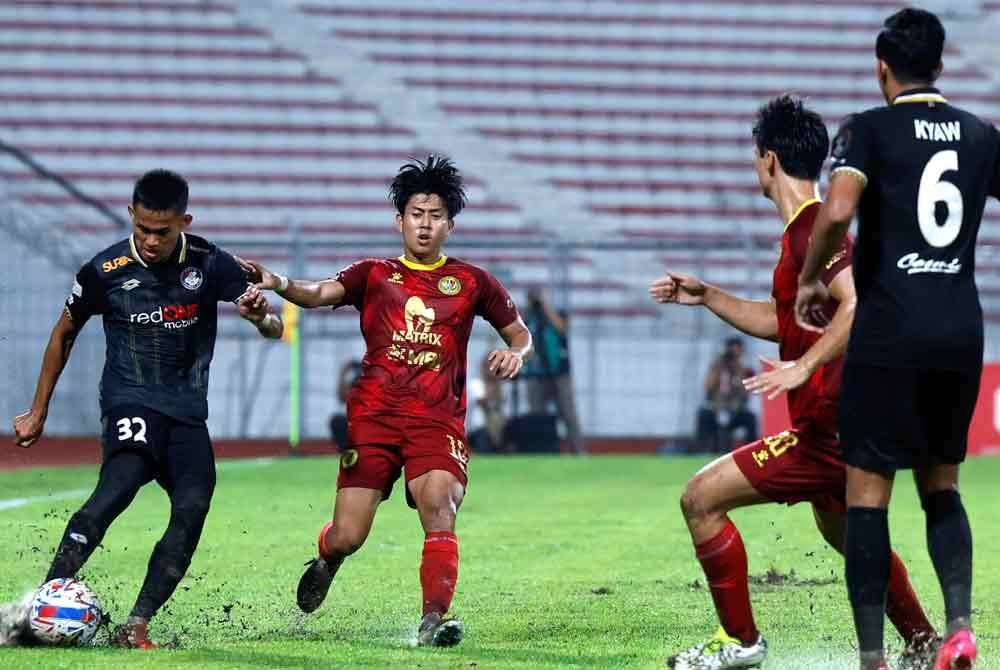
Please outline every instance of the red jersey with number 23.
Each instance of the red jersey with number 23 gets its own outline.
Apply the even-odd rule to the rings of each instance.
[[[397,415],[424,419],[445,426],[463,436],[466,410],[466,383],[467,347],[475,316],[482,316],[498,331],[518,319],[517,309],[504,287],[487,271],[457,259],[444,257],[430,266],[400,259],[365,259],[348,266],[335,277],[347,291],[341,305],[353,305],[361,312],[361,329],[366,345],[362,374],[352,388],[348,401],[348,420],[354,422],[372,416]]]
[[[798,278],[803,266],[814,223],[821,205],[819,199],[812,199],[802,205],[786,226],[782,239],[781,257],[774,271],[772,295],[776,305],[780,359],[788,362],[800,358],[822,335],[805,330],[796,325],[794,309],[798,286]],[[788,393],[788,407],[793,429],[804,432],[810,431],[833,435],[838,433],[837,406],[842,374],[843,355],[817,369],[806,383]],[[848,236],[824,268],[821,279],[828,286],[840,272],[852,263],[853,240]],[[831,319],[839,303],[831,299],[824,307],[827,317]],[[840,458],[839,448],[835,455]]]

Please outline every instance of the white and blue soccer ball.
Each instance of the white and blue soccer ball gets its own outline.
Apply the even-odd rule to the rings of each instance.
[[[31,602],[28,621],[31,633],[35,639],[44,644],[64,646],[76,646],[88,644],[94,637],[101,622],[102,612],[99,600],[96,594],[84,583],[71,578],[51,580],[38,589]]]

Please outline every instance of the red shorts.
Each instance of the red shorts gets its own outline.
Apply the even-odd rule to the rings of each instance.
[[[423,420],[397,416],[374,417],[368,416],[350,422],[348,430],[348,448],[342,453],[337,489],[355,487],[382,490],[383,500],[388,498],[397,479],[405,467],[405,481],[408,482],[432,470],[442,470],[452,473],[463,485],[467,486],[467,464],[471,453],[466,446],[464,434],[451,432],[447,427]],[[407,488],[407,502],[412,507],[416,507]]]
[[[839,448],[836,435],[807,431],[790,430],[741,447],[732,452],[736,464],[758,492],[774,501],[791,505],[807,500],[820,510],[846,512],[846,467],[843,460],[833,455]]]

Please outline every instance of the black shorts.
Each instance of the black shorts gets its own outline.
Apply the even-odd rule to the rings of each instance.
[[[213,448],[205,422],[194,424],[182,422],[143,406],[127,405],[113,408],[102,417],[102,441],[103,463],[107,462],[117,454],[123,451],[138,453],[151,460],[153,477],[166,491],[171,492],[180,479],[200,481],[214,485],[215,477],[215,465]]]
[[[848,363],[844,367],[840,399],[840,439],[846,463],[867,471],[886,473],[941,464],[958,464],[965,460],[969,427],[978,397],[982,368],[965,371],[890,368]]]

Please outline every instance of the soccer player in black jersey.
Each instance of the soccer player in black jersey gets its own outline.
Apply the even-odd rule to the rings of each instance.
[[[888,104],[847,118],[835,139],[828,196],[816,220],[796,302],[797,319],[808,323],[810,308],[826,297],[818,278],[858,211],[859,224],[854,260],[858,305],[847,351],[841,399],[841,439],[848,467],[847,502],[846,578],[857,631],[862,669],[884,668],[883,624],[890,551],[887,511],[896,470],[912,468],[926,518],[927,546],[944,594],[947,629],[934,669],[971,668],[977,655],[971,625],[972,536],[958,488],[959,465],[966,455],[968,429],[978,394],[983,352],[983,319],[974,277],[974,249],[987,195],[1000,196],[1000,133],[990,124],[950,104],[933,85],[940,73],[945,32],[937,17],[923,10],[905,9],[887,19],[876,43],[878,81]]]
[[[102,539],[110,524],[127,508],[140,488],[154,479],[168,492],[172,509],[167,530],[152,552],[146,577],[128,621],[116,631],[115,641],[122,646],[145,649],[155,647],[146,634],[148,621],[168,599],[187,570],[201,533],[215,486],[214,454],[206,425],[208,375],[216,338],[218,301],[237,302],[240,316],[256,325],[263,337],[280,338],[283,326],[233,257],[205,240],[185,233],[193,218],[187,213],[188,185],[181,176],[167,170],[153,170],[136,181],[129,211],[133,225],[132,235],[101,252],[81,268],[46,349],[31,409],[14,420],[16,444],[26,449],[41,437],[51,395],[79,332],[91,315],[102,314],[106,341],[106,359],[100,386],[103,461],[97,486],[88,500],[70,519],[45,580],[75,576]]]

